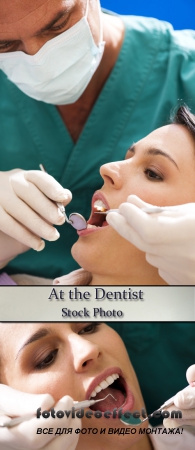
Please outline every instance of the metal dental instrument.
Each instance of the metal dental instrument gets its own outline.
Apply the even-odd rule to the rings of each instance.
[[[151,206],[150,208],[149,206],[141,209],[144,213],[145,212],[149,214],[153,214],[158,213],[165,211],[171,211],[171,207],[155,207]],[[106,215],[111,212],[115,212],[119,213],[119,209],[110,209],[106,211],[94,211],[95,214],[102,214]],[[174,211],[176,211],[175,208]]]
[[[162,410],[171,406],[174,404],[174,397],[176,396],[174,396],[168,400],[155,411],[142,420],[141,419],[141,423],[142,423],[153,417],[154,413],[155,412],[161,412]]]
[[[143,423],[149,419],[150,419],[153,417],[154,413],[163,411],[164,409],[169,407],[173,405],[174,404],[174,400],[175,396],[172,397],[166,401],[156,410],[153,413],[149,414],[148,415],[146,418],[142,419],[140,418],[136,420],[138,421],[133,421],[131,424],[131,417],[126,419],[124,416],[121,420],[121,422],[122,422],[127,425],[127,424],[129,425],[138,426]],[[189,384],[187,387],[182,390],[184,390],[189,388]]]
[[[164,410],[166,408],[170,408],[168,407],[174,405],[175,394],[174,396],[170,398],[159,407],[161,408],[156,409],[152,414],[148,414],[148,416],[143,419],[140,418],[142,417],[136,418],[135,418],[132,416],[126,418],[123,414],[121,419],[120,417],[121,422],[125,424],[126,425],[133,425],[134,427],[138,426],[147,420],[152,418],[156,412],[160,412]],[[182,390],[184,390],[188,389],[190,385],[191,386],[195,387],[195,382],[193,382],[191,383]]]
[[[140,416],[139,419],[134,420],[133,416],[131,419],[131,416],[128,418],[123,417],[121,418],[120,419],[121,422],[127,425],[140,426],[140,424],[141,424],[150,419],[153,417],[154,413],[162,411],[163,409],[167,407],[167,408],[173,405],[174,403],[174,396],[168,400],[156,410],[152,413],[147,416],[147,417],[143,419],[142,420]]]
[[[65,217],[67,223],[68,223],[74,228],[79,231],[80,231],[87,228],[87,223],[85,219],[81,214],[77,213],[71,213],[69,217],[69,219],[66,214],[64,205],[61,203],[56,202],[56,204],[59,209]],[[40,170],[46,173],[47,173],[43,165],[41,164],[39,164]]]
[[[0,428],[3,427],[10,428],[15,426],[25,421],[27,421],[31,419],[36,417],[35,414],[28,414],[21,416],[10,420],[5,422],[0,422]],[[116,401],[115,397],[111,394],[108,394],[107,396],[101,399],[95,400],[86,400],[78,402],[76,401],[73,402],[74,407],[75,411],[80,410],[78,409],[89,407],[93,405],[98,402],[104,401],[108,396],[110,396]]]
[[[94,400],[87,400],[79,402],[74,402],[75,407],[74,405],[75,410],[77,410],[81,408],[84,408],[89,407],[93,405],[98,402],[104,401],[108,396],[110,396],[116,401],[117,401],[115,397],[111,394],[108,394],[107,396],[102,399]]]

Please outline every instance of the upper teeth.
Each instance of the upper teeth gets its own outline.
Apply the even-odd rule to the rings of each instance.
[[[96,209],[98,211],[107,211],[107,207],[106,206],[103,202],[102,200],[98,200],[94,202],[94,209]]]
[[[90,399],[91,397],[95,397],[101,390],[105,389],[110,385],[118,378],[119,378],[119,376],[116,372],[115,374],[113,374],[109,376],[95,387],[96,388],[92,391]]]

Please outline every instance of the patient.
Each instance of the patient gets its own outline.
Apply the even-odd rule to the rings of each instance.
[[[0,356],[1,362],[0,383],[4,384],[23,392],[40,394],[45,393],[51,394],[56,402],[65,395],[69,395],[76,401],[81,401],[90,398],[93,391],[106,379],[107,382],[96,395],[95,399],[103,398],[110,393],[115,396],[116,402],[111,397],[91,407],[92,410],[111,411],[115,408],[123,407],[123,411],[141,411],[144,407],[144,403],[136,376],[122,340],[116,332],[104,323],[81,323],[19,323],[15,324],[9,323],[0,324]],[[158,443],[163,436],[152,436],[152,441],[147,434],[136,434],[117,435],[107,434],[81,435],[76,450],[82,450],[88,448],[95,450],[110,449],[119,450],[148,450],[153,449],[152,442]],[[125,427],[118,418],[96,418],[92,416],[89,421],[86,417],[82,419],[82,426],[96,428]],[[148,427],[148,423],[144,423],[136,429]],[[179,449],[182,442],[183,436],[179,435]],[[109,379],[113,375],[119,376],[116,380]],[[155,450],[162,447],[154,446]],[[9,406],[9,397],[6,402]]]
[[[92,392],[98,384],[113,374],[119,375],[118,379],[96,395],[96,399],[105,397],[109,392],[117,399],[116,403],[111,396],[105,401],[91,408],[102,411],[111,410],[124,405],[123,409],[133,411],[137,410],[141,411],[144,405],[138,382],[122,340],[116,332],[105,324],[91,323],[68,323],[64,324],[54,323],[45,324],[35,323],[23,324],[0,324],[1,358],[1,377],[0,382],[24,392],[33,393],[50,393],[56,401],[68,394],[75,400],[80,401],[90,398]],[[99,435],[81,435],[77,450],[88,448],[99,449],[110,448],[118,450],[120,442],[120,450],[132,448],[135,450],[142,449],[148,450],[152,448],[147,435],[142,436],[137,434],[122,436],[116,435]],[[90,419],[82,418],[82,427],[120,427],[125,426],[117,419],[109,419],[103,418],[97,419],[93,417]],[[31,343],[24,345],[36,332],[41,330],[40,337],[31,339]],[[97,377],[97,383],[93,382]],[[147,422],[142,425],[147,426]]]
[[[103,165],[100,170],[104,183],[103,187],[95,193],[92,199],[92,210],[87,229],[79,232],[79,238],[72,248],[72,255],[79,265],[84,269],[54,280],[54,284],[129,285],[162,285],[167,283],[158,275],[158,270],[146,261],[145,254],[123,238],[106,222],[105,215],[96,214],[100,207],[106,210],[116,208],[131,194],[136,195],[146,202],[157,206],[169,206],[195,202],[195,116],[184,107],[180,107],[171,124],[157,129],[143,139],[131,146],[127,153],[124,161],[114,162]],[[36,276],[34,284],[49,284],[52,280],[39,280]],[[33,278],[27,276],[27,284],[33,283]],[[18,284],[17,274],[14,278]]]
[[[145,254],[123,238],[106,222],[104,215],[96,214],[99,208],[109,209],[116,208],[127,199],[128,195],[132,194],[136,195],[146,202],[160,206],[169,206],[195,202],[195,117],[184,107],[180,107],[172,124],[159,128],[140,141],[132,145],[127,152],[125,161],[109,163],[101,167],[100,172],[104,182],[103,188],[95,193],[92,199],[92,210],[87,229],[79,232],[79,238],[72,248],[72,255],[79,264],[86,272],[78,272],[54,280],[54,284],[81,284],[104,285],[159,285],[166,284],[163,279],[159,276],[157,268],[150,265],[145,258]]]

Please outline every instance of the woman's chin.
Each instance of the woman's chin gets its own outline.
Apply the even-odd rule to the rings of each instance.
[[[93,264],[94,256],[94,254],[91,246],[86,246],[85,243],[82,242],[82,238],[79,238],[76,243],[72,246],[71,251],[72,256],[77,263],[84,269],[91,272]]]

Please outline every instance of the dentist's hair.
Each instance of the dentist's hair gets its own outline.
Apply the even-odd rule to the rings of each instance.
[[[187,106],[180,106],[177,111],[176,113],[172,118],[172,123],[177,124],[183,125],[189,130],[191,134],[195,141],[195,115],[191,113],[191,112]]]

